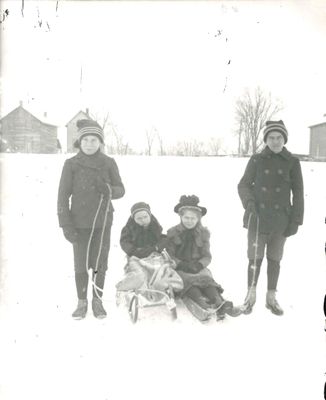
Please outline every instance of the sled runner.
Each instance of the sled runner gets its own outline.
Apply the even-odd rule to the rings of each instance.
[[[225,317],[225,315],[219,314],[217,309],[212,308],[206,309],[202,307],[197,303],[189,297],[185,296],[182,300],[185,305],[192,315],[202,322],[208,322],[210,319],[215,317],[217,321],[223,320]]]
[[[173,263],[168,254],[164,251],[161,253],[152,253],[149,257],[142,259],[135,257],[131,257],[125,269],[126,273],[125,278],[116,285],[117,291],[117,306],[121,301],[122,296],[128,310],[131,321],[136,324],[138,317],[139,309],[165,305],[171,313],[172,319],[176,319],[177,315],[176,304],[174,298],[174,291],[178,292],[183,289],[183,283],[181,278],[172,267]]]

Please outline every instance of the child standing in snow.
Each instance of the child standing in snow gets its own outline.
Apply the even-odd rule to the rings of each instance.
[[[207,209],[198,205],[200,199],[196,196],[187,196],[183,195],[173,211],[180,215],[180,223],[167,231],[167,251],[174,260],[176,264],[176,270],[183,280],[184,288],[181,293],[181,297],[188,297],[204,309],[216,309],[218,316],[224,316],[226,312],[231,316],[237,316],[241,314],[240,310],[233,306],[232,302],[224,300],[221,295],[223,291],[220,285],[215,282],[209,269],[207,268],[211,261],[210,244],[210,233],[207,228],[203,227],[201,223],[202,216],[206,215]]]
[[[131,215],[122,230],[120,240],[121,247],[128,257],[135,256],[139,258],[144,258],[148,256],[153,252],[161,252],[165,246],[165,235],[162,234],[162,228],[161,226],[155,217],[151,212],[149,205],[143,202],[138,202],[131,207]]]
[[[244,227],[248,229],[248,256],[249,260],[248,271],[248,291],[245,301],[243,312],[247,314],[251,312],[256,300],[256,287],[265,250],[267,250],[267,269],[268,285],[266,297],[266,307],[276,315],[282,315],[283,311],[276,299],[276,292],[284,246],[286,238],[297,233],[299,225],[303,224],[304,204],[302,172],[299,159],[295,157],[284,147],[288,138],[288,133],[283,121],[267,121],[264,131],[264,140],[266,146],[261,153],[253,155],[248,162],[245,172],[238,185],[239,196],[245,209],[244,220]]]
[[[66,239],[73,244],[75,277],[78,300],[78,305],[72,316],[76,319],[83,319],[86,315],[88,306],[87,295],[88,282],[89,278],[88,270],[93,269],[93,291],[92,308],[95,318],[105,318],[106,312],[101,301],[107,267],[110,244],[110,236],[114,210],[110,200],[121,198],[125,192],[115,160],[102,153],[100,147],[103,142],[103,129],[94,121],[85,119],[77,121],[78,134],[75,146],[80,150],[75,156],[65,161],[59,186],[57,209],[60,226]]]

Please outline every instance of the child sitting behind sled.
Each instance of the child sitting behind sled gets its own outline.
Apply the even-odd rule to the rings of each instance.
[[[201,223],[201,219],[207,212],[206,208],[198,205],[199,199],[196,195],[188,196],[182,195],[174,210],[180,217],[180,223],[167,231],[167,251],[176,263],[176,270],[183,280],[184,288],[181,294],[181,298],[188,297],[204,309],[215,309],[220,316],[224,316],[226,312],[231,316],[238,316],[241,312],[238,308],[234,307],[232,301],[225,301],[221,295],[223,291],[222,287],[216,283],[208,267],[212,259],[210,251],[210,233],[207,228],[203,227]]]
[[[134,256],[138,258],[143,258],[147,257],[154,252],[160,252],[165,248],[166,236],[162,234],[163,229],[156,218],[151,212],[150,206],[144,202],[138,202],[131,207],[131,215],[121,232],[120,243],[122,250],[126,253],[128,257]]]
[[[152,213],[149,205],[143,202],[140,202],[133,205],[131,209],[131,215],[122,230],[120,240],[121,247],[127,255],[128,261],[125,267],[125,276],[122,281],[118,282],[116,286],[118,291],[136,290],[141,288],[146,289],[152,289],[164,291],[170,288],[177,292],[183,288],[182,280],[173,268],[175,264],[168,256],[166,252],[161,253],[165,247],[166,241],[166,235],[162,234],[162,227]]]

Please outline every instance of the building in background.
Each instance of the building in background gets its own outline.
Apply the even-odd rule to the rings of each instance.
[[[77,149],[74,147],[74,143],[76,139],[77,135],[77,129],[76,122],[80,119],[91,119],[89,115],[89,112],[87,108],[85,112],[81,110],[66,124],[67,134],[67,153],[71,153],[76,152]]]
[[[0,120],[1,132],[1,151],[10,152],[33,153],[57,153],[58,149],[57,126],[45,122],[36,117],[24,108],[21,101],[20,105]],[[47,118],[46,113],[44,113],[44,119]]]
[[[326,122],[325,122],[310,126],[310,138],[309,153],[310,157],[311,157],[315,159],[325,160],[326,162]]]

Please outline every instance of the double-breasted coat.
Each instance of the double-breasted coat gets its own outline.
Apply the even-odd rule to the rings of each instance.
[[[65,161],[60,181],[59,187],[57,209],[60,227],[71,226],[78,229],[91,228],[99,205],[101,194],[98,188],[98,184],[99,180],[110,185],[112,192],[112,199],[116,199],[120,198],[124,195],[125,191],[115,160],[99,151],[92,155],[86,155],[80,151],[77,155]],[[103,205],[100,209],[97,219],[95,228],[101,228],[103,224],[107,202],[104,201]],[[113,207],[110,203],[108,211],[110,215],[107,220],[112,222]]]
[[[280,153],[273,153],[267,145],[262,152],[251,157],[247,165],[245,172],[238,185],[238,192],[244,208],[246,209],[249,201],[254,201],[259,218],[259,232],[268,234],[273,232],[283,234],[290,222],[300,225],[303,223],[304,207],[303,181],[300,163],[298,158],[294,156],[284,147]],[[247,210],[244,215],[244,227],[248,228],[248,222],[249,216]],[[250,228],[256,223],[252,220]]]

